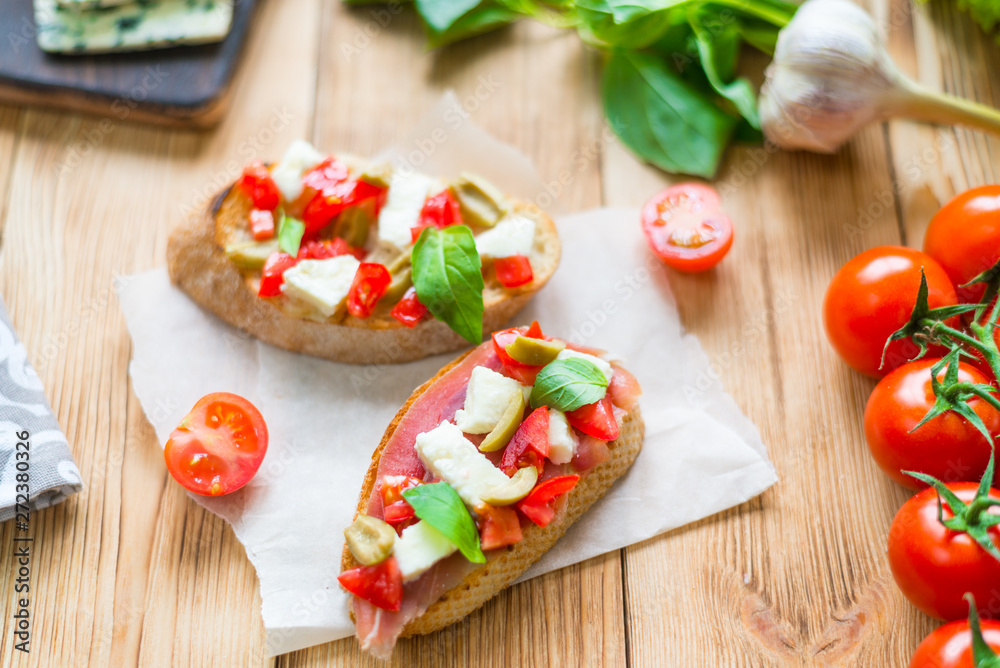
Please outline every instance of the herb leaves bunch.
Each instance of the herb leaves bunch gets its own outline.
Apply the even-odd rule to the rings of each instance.
[[[732,140],[759,142],[761,138],[756,92],[752,84],[738,73],[738,60],[744,44],[772,55],[779,30],[790,21],[798,5],[782,0],[513,0],[411,0],[415,10],[421,18],[431,46],[438,47],[493,30],[523,18],[531,18],[563,29],[575,29],[586,43],[604,52],[606,59],[601,88],[604,112],[611,129],[638,157],[666,171],[712,177],[717,170],[725,149]],[[343,0],[351,5],[368,4],[373,0]]]

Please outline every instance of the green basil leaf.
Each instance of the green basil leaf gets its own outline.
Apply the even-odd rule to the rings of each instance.
[[[463,16],[478,6],[481,0],[414,0],[414,4],[418,12],[423,19],[428,28],[437,32],[444,32]]]
[[[521,18],[521,14],[496,2],[483,2],[449,24],[443,29],[436,29],[428,21],[425,25],[429,45],[434,48],[446,45],[502,27]]]
[[[705,12],[692,12],[690,18],[695,34],[702,67],[713,89],[731,102],[741,116],[747,120],[752,127],[760,129],[760,123],[755,89],[746,77],[736,77],[736,65],[742,41],[739,30],[734,22],[724,23],[717,18],[704,16]]]
[[[294,257],[298,254],[304,232],[305,226],[303,222],[299,220],[282,214],[277,230],[278,246],[280,250]]]
[[[401,496],[413,507],[415,515],[421,520],[425,521],[456,545],[466,559],[474,563],[485,563],[486,559],[481,549],[479,535],[474,522],[464,503],[453,488],[445,482],[420,485],[404,491]]]
[[[667,0],[640,2],[632,0],[580,0],[575,4],[579,22],[578,29],[586,41],[603,43],[608,46],[635,49],[645,48],[655,42],[672,27],[684,23],[684,11],[669,11],[696,0]]]
[[[710,98],[677,75],[667,63],[645,53],[613,50],[605,68],[602,84],[602,95],[605,113],[612,130],[637,156],[668,172],[679,172],[711,178],[716,172],[724,150],[738,121],[717,107]]]
[[[533,408],[545,405],[564,412],[571,411],[603,399],[606,393],[608,381],[603,372],[590,360],[579,358],[556,359],[544,367],[538,374],[530,396],[530,401]]]
[[[482,266],[471,230],[466,225],[455,225],[440,229],[429,227],[422,232],[412,251],[412,274],[415,290],[419,299],[435,317],[449,325],[454,331],[474,345],[482,341],[484,308]]]

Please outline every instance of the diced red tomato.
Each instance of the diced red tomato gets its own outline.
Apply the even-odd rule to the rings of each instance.
[[[383,507],[383,520],[392,526],[396,530],[397,534],[401,534],[404,529],[416,522],[414,510],[410,504],[404,500],[399,500]]]
[[[446,189],[440,193],[426,199],[419,216],[417,225],[411,228],[412,240],[416,242],[424,228],[433,226],[442,229],[452,225],[463,224],[459,205],[450,190]]]
[[[393,308],[391,312],[391,316],[403,324],[410,328],[414,327],[422,321],[426,316],[429,310],[419,300],[416,294],[415,288],[410,287],[401,299]]]
[[[356,182],[345,181],[330,186],[318,192],[305,208],[303,214],[306,234],[315,233],[321,230],[333,221],[333,219],[352,203]]]
[[[530,465],[535,465],[534,461],[543,460],[548,456],[550,444],[548,439],[549,417],[547,406],[542,406],[531,413],[520,425],[507,445],[502,458],[500,468],[509,476],[513,475],[518,469]],[[524,458],[531,452],[535,453],[539,459]]]
[[[485,504],[476,508],[479,519],[477,523],[481,537],[481,546],[483,550],[490,550],[513,545],[521,541],[522,535],[519,519],[515,510],[508,506],[494,506]]]
[[[422,484],[422,480],[415,477],[403,475],[387,475],[382,477],[379,486],[383,501],[383,505],[387,506],[403,499],[402,492]]]
[[[537,320],[531,322],[531,324],[523,333],[524,336],[531,338],[542,339],[546,339],[542,332],[540,325]]]
[[[608,387],[607,393],[611,398],[613,404],[627,411],[631,411],[635,407],[642,392],[641,387],[632,373],[618,366],[614,366],[612,379]]]
[[[281,288],[283,281],[283,273],[297,263],[297,259],[283,252],[275,252],[270,255],[265,263],[258,294],[262,297],[273,297],[281,294]]]
[[[252,209],[248,218],[253,238],[258,241],[268,240],[274,237],[275,233],[275,224],[273,212],[269,210],[257,209]]]
[[[313,234],[321,230],[333,221],[335,217],[348,207],[357,205],[368,199],[378,197],[386,190],[367,182],[348,179],[348,169],[334,158],[329,158],[308,172],[302,179],[306,190],[313,190],[315,194],[305,207],[301,216],[306,228],[306,235]]]
[[[361,566],[341,573],[338,579],[342,587],[351,593],[379,608],[395,612],[400,610],[403,592],[402,577],[395,557],[390,557],[374,566]]]
[[[494,265],[497,277],[503,287],[512,288],[517,287],[533,282],[533,274],[530,261],[526,256],[518,254],[508,257],[494,259]]]
[[[543,527],[547,526],[555,516],[554,500],[572,490],[580,479],[580,475],[564,475],[551,478],[537,485],[524,499],[517,503],[517,507],[524,515],[538,526]]]
[[[364,249],[354,248],[343,239],[338,237],[331,240],[318,241],[314,240],[304,242],[301,246],[298,254],[297,259],[327,259],[343,255],[350,254],[361,260],[365,255]]]
[[[246,167],[237,182],[238,186],[251,200],[255,208],[265,210],[273,210],[279,205],[281,197],[280,191],[270,175],[268,170],[261,161],[255,161]]]
[[[618,438],[619,432],[619,426],[615,417],[611,397],[607,394],[602,400],[566,413],[567,420],[570,425],[578,429],[583,433],[605,441],[612,441]]]
[[[383,265],[378,263],[362,262],[358,268],[347,299],[348,310],[351,315],[358,318],[367,318],[372,314],[378,301],[385,293],[392,281],[390,271]]]
[[[304,186],[312,188],[317,191],[322,191],[337,184],[346,180],[348,176],[348,170],[346,166],[335,158],[331,156],[312,168],[304,174],[303,179]]]

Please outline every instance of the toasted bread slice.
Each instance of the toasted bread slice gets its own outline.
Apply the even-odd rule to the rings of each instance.
[[[171,234],[167,250],[168,269],[172,281],[199,303],[227,322],[270,344],[289,350],[347,363],[378,364],[405,362],[466,347],[469,343],[440,320],[430,318],[410,329],[385,313],[378,313],[364,320],[342,313],[326,320],[312,319],[296,311],[286,298],[269,299],[258,297],[255,279],[243,272],[226,256],[225,247],[238,230],[244,230],[252,202],[238,189],[231,186],[216,195],[207,210],[191,217]],[[513,210],[536,221],[535,243],[530,257],[534,278],[531,283],[512,290],[499,285],[489,262],[485,275],[483,335],[502,328],[550,278],[558,265],[561,249],[555,226],[551,219],[533,205],[514,201]]]
[[[401,637],[431,633],[446,627],[467,616],[509,586],[546,552],[591,505],[606,494],[615,481],[627,471],[641,450],[645,426],[637,405],[621,421],[619,438],[608,443],[611,458],[588,471],[568,496],[566,505],[546,528],[530,524],[522,528],[523,538],[519,543],[489,556],[485,565],[472,571],[466,578],[436,601],[420,616],[412,620],[404,627]],[[462,355],[439,371],[435,376],[415,390],[390,423],[374,453],[360,493],[355,518],[366,511],[369,499],[376,483],[382,453],[399,424],[414,402],[442,376],[463,360],[466,355]],[[348,570],[359,565],[345,544],[342,554],[341,571]]]

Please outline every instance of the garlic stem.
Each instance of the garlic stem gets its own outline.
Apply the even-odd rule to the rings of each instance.
[[[902,117],[945,125],[959,124],[995,133],[1000,133],[1000,110],[968,100],[934,91],[904,76],[897,81],[897,89],[888,102],[888,115]]]

